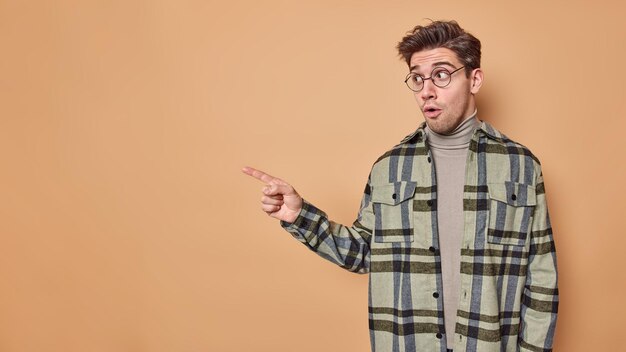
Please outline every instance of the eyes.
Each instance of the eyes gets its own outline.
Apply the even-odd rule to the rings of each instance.
[[[412,72],[410,79],[415,83],[422,84],[424,80],[431,79],[437,85],[441,84],[445,84],[450,81],[451,73],[447,69],[443,68],[436,68],[431,72],[431,77],[427,78],[421,76],[421,75]]]
[[[449,79],[450,75],[450,72],[445,69],[441,69],[439,70],[435,70],[432,75],[433,79],[438,80],[445,80]]]
[[[464,68],[464,65],[450,72],[448,69],[441,67],[435,67],[431,73],[431,77],[424,77],[414,72],[410,72],[407,76],[405,80],[406,85],[414,92],[419,92],[424,86],[424,81],[428,80],[432,80],[432,83],[436,86],[442,88],[446,87],[451,81],[451,76],[455,73]]]

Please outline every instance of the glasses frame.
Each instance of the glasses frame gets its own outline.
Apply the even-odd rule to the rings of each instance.
[[[424,87],[426,80],[431,80],[434,85],[440,88],[445,88],[451,83],[453,74],[462,69],[466,66],[462,66],[452,71],[450,71],[444,67],[439,66],[434,68],[431,72],[431,77],[424,77],[414,72],[410,72],[406,77],[404,81],[407,86],[411,91],[416,92],[420,92]],[[433,79],[433,73],[438,69],[449,73],[449,78],[448,82],[444,85],[438,85]],[[422,78],[422,87],[418,90],[413,89],[408,82],[412,76],[418,76]]]

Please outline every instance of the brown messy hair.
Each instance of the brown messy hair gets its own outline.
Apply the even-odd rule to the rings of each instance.
[[[481,44],[479,40],[471,34],[462,29],[456,21],[433,21],[425,26],[417,25],[398,43],[397,48],[400,56],[404,58],[409,67],[411,56],[416,52],[438,48],[447,48],[454,52],[465,67],[466,74],[468,77],[473,70],[480,67],[481,52]]]

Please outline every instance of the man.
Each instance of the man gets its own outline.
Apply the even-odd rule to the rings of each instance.
[[[357,219],[350,228],[330,221],[324,212],[302,199],[290,184],[257,170],[246,167],[243,172],[267,183],[263,190],[262,209],[271,216],[280,219],[282,226],[300,241],[323,257],[350,271],[370,274],[369,303],[369,322],[372,351],[551,351],[557,315],[558,297],[555,251],[539,161],[528,149],[510,139],[485,122],[478,120],[475,99],[484,78],[480,65],[480,41],[453,22],[436,21],[426,26],[417,26],[397,45],[410,70],[405,82],[412,91],[425,119],[418,129],[380,157],[372,166]]]

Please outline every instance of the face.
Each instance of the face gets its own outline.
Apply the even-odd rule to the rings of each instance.
[[[473,70],[468,78],[464,68],[452,74],[450,83],[446,87],[440,88],[433,84],[432,80],[426,80],[421,91],[414,92],[415,98],[429,128],[437,133],[444,134],[452,132],[463,120],[471,115],[475,109],[475,101],[474,96],[478,91],[482,83],[483,74],[480,68]],[[414,53],[411,57],[409,66],[411,71],[428,78],[435,68],[442,67],[451,72],[463,66],[455,53],[448,48],[435,48]]]

